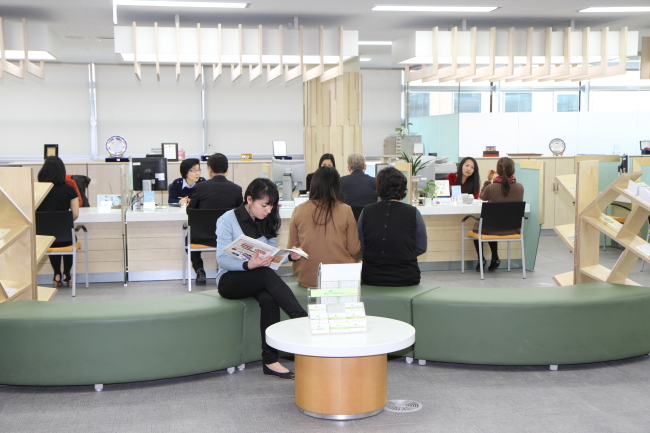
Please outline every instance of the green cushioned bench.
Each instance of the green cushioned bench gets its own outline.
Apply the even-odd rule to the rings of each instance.
[[[130,382],[184,376],[239,366],[243,331],[242,327],[244,311],[240,303],[194,294],[155,299],[96,302],[46,302],[22,300],[0,304],[0,384],[13,385],[81,385]]]
[[[457,363],[503,365],[549,365],[587,363],[621,359],[650,353],[650,288],[602,283],[590,283],[572,286],[540,288],[438,288],[416,297],[413,302],[413,325],[416,329],[415,357],[419,359]]]
[[[365,305],[367,315],[391,318],[412,324],[412,314],[411,301],[417,296],[432,290],[433,286],[420,285],[405,287],[385,287],[361,285],[361,297]],[[241,303],[244,309],[244,340],[242,346],[242,364],[261,360],[261,335],[259,326],[260,316],[260,309],[256,300],[252,298],[236,300]],[[302,306],[307,310],[307,303],[308,289],[296,283],[292,283],[288,285]],[[413,348],[410,347],[390,355],[397,356],[413,357]],[[220,297],[217,290],[200,292],[203,296]],[[281,311],[282,320],[289,319],[285,312]]]

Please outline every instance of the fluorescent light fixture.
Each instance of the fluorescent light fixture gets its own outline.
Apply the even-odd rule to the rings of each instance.
[[[113,20],[114,24],[117,24],[117,6],[157,7],[195,8],[231,8],[240,9],[250,7],[250,2],[229,2],[207,1],[203,2],[193,1],[187,1],[145,0],[113,0]]]
[[[625,12],[629,13],[636,12],[650,12],[650,7],[634,6],[627,7],[591,7],[580,10],[579,12],[592,13],[618,13]]]
[[[392,41],[360,41],[359,40],[358,45],[379,46],[390,46],[392,45]]]
[[[414,12],[477,12],[484,13],[491,12],[499,8],[499,6],[433,6],[411,5],[375,5],[372,10],[375,11],[391,11]]]
[[[371,58],[363,58],[363,57],[359,59],[359,61],[364,62],[370,61],[373,59]]]
[[[52,54],[46,51],[33,51],[29,50],[28,53],[29,60],[34,61],[38,61],[42,60],[47,61],[52,61],[57,60]],[[20,50],[5,50],[7,60],[24,60],[24,51]]]

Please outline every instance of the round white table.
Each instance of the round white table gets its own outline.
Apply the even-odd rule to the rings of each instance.
[[[367,332],[312,335],[308,317],[283,321],[273,325],[266,330],[266,342],[271,346],[289,353],[295,354],[295,402],[302,412],[308,415],[320,418],[342,420],[358,419],[374,415],[382,411],[387,402],[387,354],[408,347],[415,342],[415,329],[407,323],[387,318],[367,316]]]

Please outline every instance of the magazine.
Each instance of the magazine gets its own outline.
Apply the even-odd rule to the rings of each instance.
[[[260,259],[270,256],[276,256],[269,267],[274,270],[277,270],[282,262],[288,257],[290,252],[294,252],[307,259],[309,255],[301,249],[297,248],[287,249],[282,249],[276,248],[270,245],[242,234],[226,247],[222,249],[223,252],[233,257],[243,261],[249,261],[258,251]]]

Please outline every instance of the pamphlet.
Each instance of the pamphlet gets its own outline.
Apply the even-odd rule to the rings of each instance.
[[[312,334],[326,334],[363,332],[367,332],[367,325],[365,309],[363,302],[352,302],[354,303],[336,304],[309,304],[308,307],[310,323]]]
[[[243,261],[249,261],[258,251],[260,259],[270,256],[276,256],[269,267],[274,270],[277,270],[282,262],[288,257],[290,252],[294,252],[307,259],[309,258],[308,254],[301,249],[297,248],[289,249],[279,249],[265,243],[242,234],[237,239],[221,250],[226,254]]]
[[[143,209],[146,210],[155,210],[156,206],[155,199],[155,192],[153,191],[143,191],[144,199]]]

